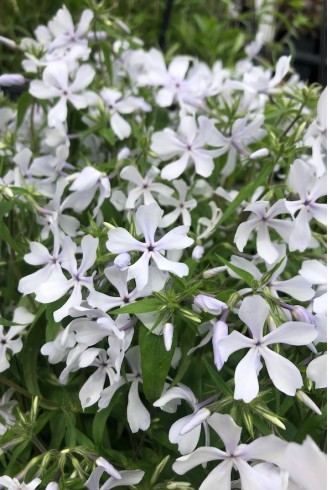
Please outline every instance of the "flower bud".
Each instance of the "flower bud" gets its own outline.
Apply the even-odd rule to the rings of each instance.
[[[5,45],[11,48],[15,49],[17,46],[17,44],[12,40],[6,37],[2,36],[0,36],[0,43]]]
[[[208,409],[204,407],[199,410],[193,414],[193,417],[184,425],[180,431],[180,435],[182,436],[189,432],[195,428],[210,417],[211,413],[212,412]]]
[[[173,337],[174,331],[174,327],[172,323],[165,323],[165,324],[163,327],[163,333],[164,343],[166,351],[170,351],[172,346]]]
[[[118,480],[122,479],[122,477],[120,473],[116,470],[112,464],[108,462],[105,458],[101,457],[96,458],[96,462],[97,466],[100,466],[104,468],[104,469],[109,475]]]
[[[302,306],[298,305],[294,307],[293,308],[292,313],[297,320],[300,321],[311,324],[316,325],[316,321],[313,315],[305,308]]]
[[[227,270],[227,266],[220,266],[215,268],[206,270],[203,274],[204,279],[205,278],[209,278],[214,276],[218,274]]]
[[[4,75],[0,75],[0,86],[8,87],[20,85],[24,85],[25,83],[25,77],[19,74],[2,74]]]
[[[223,309],[227,309],[227,305],[219,300],[216,299],[210,296],[202,294],[198,294],[194,299],[194,305],[199,309],[205,311],[214,315],[217,315],[221,313]]]
[[[193,249],[192,254],[192,258],[197,261],[198,261],[203,257],[204,253],[204,247],[200,245],[198,245]]]
[[[266,157],[270,154],[269,153],[268,149],[264,148],[262,148],[252,153],[249,157],[249,158],[253,160]]]
[[[296,397],[302,402],[309,408],[314,412],[319,415],[322,415],[322,413],[318,406],[316,405],[306,393],[301,390],[298,390],[296,393]]]
[[[228,325],[224,322],[220,320],[216,321],[213,325],[213,333],[212,342],[213,346],[214,362],[219,371],[222,367],[224,363],[221,358],[221,357],[218,344],[220,340],[228,336]]]
[[[119,152],[117,156],[117,159],[118,161],[123,160],[129,157],[131,152],[130,153],[130,149],[126,147],[123,147]]]
[[[57,482],[53,481],[51,482],[47,485],[46,490],[59,490],[59,486]]]

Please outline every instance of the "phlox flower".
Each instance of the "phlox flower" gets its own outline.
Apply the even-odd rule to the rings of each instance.
[[[131,126],[120,114],[130,114],[137,110],[150,111],[151,107],[141,97],[129,96],[123,97],[122,93],[117,90],[107,88],[103,88],[100,93],[102,99],[110,115],[110,124],[113,131],[117,137],[121,140],[129,137],[131,133]]]
[[[262,367],[261,358],[263,358],[270,378],[277,389],[290,396],[294,396],[297,389],[301,388],[303,384],[300,372],[292,362],[267,347],[272,344],[281,343],[299,346],[308,344],[316,338],[317,334],[315,326],[304,322],[287,322],[268,334],[263,336],[264,324],[270,312],[270,307],[262,297],[255,295],[244,299],[239,310],[239,317],[248,327],[252,335],[252,339],[235,330],[227,337],[220,340],[218,345],[221,357],[224,362],[229,358],[232,353],[245,348],[249,349],[248,353],[239,363],[235,372],[235,390],[234,397],[248,403],[256,397],[259,391],[258,374]]]
[[[117,390],[126,383],[131,383],[128,396],[127,418],[131,431],[134,433],[138,432],[140,429],[144,431],[148,429],[150,425],[150,415],[140,399],[138,389],[139,383],[143,382],[142,378],[140,350],[139,346],[134,346],[126,352],[125,357],[131,369],[132,373],[125,373],[125,378],[121,377],[101,392],[98,404],[100,409],[106,408],[110,403]]]
[[[197,206],[197,202],[195,199],[191,199],[187,200],[187,195],[189,187],[182,179],[174,180],[172,183],[178,194],[178,198],[171,196],[159,195],[159,201],[162,206],[170,206],[175,208],[164,216],[161,221],[160,226],[165,228],[171,225],[177,221],[181,215],[183,224],[184,225],[191,226],[191,218],[190,211]]]
[[[90,27],[90,24],[95,14],[89,9],[83,11],[77,27],[75,27],[70,12],[64,4],[63,7],[57,11],[56,15],[48,23],[48,28],[54,39],[48,47],[49,52],[59,48],[65,47],[67,45],[81,44],[83,45],[87,43],[86,37]]]
[[[4,435],[10,425],[11,427],[15,422],[16,418],[12,413],[13,408],[16,406],[17,402],[16,400],[11,400],[11,398],[15,392],[12,388],[6,391],[2,396],[0,400],[0,415],[1,419],[0,426],[0,436]]]
[[[68,64],[62,61],[58,61],[50,64],[46,67],[43,73],[43,81],[35,80],[31,82],[29,92],[37,99],[59,99],[48,113],[48,122],[49,126],[56,126],[57,123],[66,121],[67,115],[67,100],[77,109],[82,109],[88,107],[88,99],[84,91],[86,87],[90,85],[95,75],[95,71],[90,65],[86,64],[80,66],[74,76],[74,80],[70,83],[70,72]]]
[[[294,227],[289,238],[289,247],[291,251],[298,250],[302,252],[309,246],[312,236],[309,224],[312,218],[327,226],[327,204],[315,202],[321,197],[327,195],[327,185],[325,175],[317,179],[310,166],[301,160],[296,160],[291,167],[288,178],[288,182],[293,191],[299,194],[300,199],[295,201],[286,201],[285,205],[288,211],[293,217],[298,210],[299,212],[294,220]]]
[[[305,260],[302,264],[299,274],[312,285],[317,285],[315,297],[313,300],[313,311],[316,313],[326,315],[327,311],[327,266],[318,260]]]
[[[49,278],[44,284],[40,285],[36,292],[36,300],[42,303],[50,303],[57,300],[66,294],[69,290],[73,288],[71,295],[64,305],[54,312],[54,318],[57,323],[69,314],[69,309],[75,306],[79,306],[82,301],[82,287],[86,287],[90,291],[93,287],[93,279],[84,274],[94,265],[96,258],[96,253],[99,240],[90,235],[86,235],[82,238],[81,245],[83,255],[81,263],[78,268],[75,256],[76,250],[76,244],[72,241],[70,237],[66,237],[67,255],[61,264],[71,275],[71,279],[66,279],[64,274]]]
[[[18,479],[14,478],[13,479],[10,477],[5,475],[0,477],[0,485],[1,485],[7,490],[33,490],[39,486],[41,482],[41,478],[36,478],[31,481],[30,483],[20,482]]]
[[[156,202],[152,194],[155,193],[161,196],[170,196],[173,192],[172,188],[164,184],[153,182],[160,173],[160,172],[157,168],[153,166],[149,169],[144,178],[141,175],[137,168],[132,166],[128,166],[123,168],[120,174],[121,178],[129,182],[129,186],[127,199],[125,205],[126,209],[134,209],[137,203],[142,199],[144,204],[147,205]]]
[[[119,472],[120,479],[112,475],[104,484],[100,484],[100,480],[103,474],[106,470],[104,467],[100,466],[93,471],[88,479],[85,483],[85,487],[89,490],[109,490],[113,488],[124,486],[125,487],[137,484],[141,481],[144,475],[144,471],[138,470],[128,470]]]
[[[214,167],[213,159],[221,154],[223,150],[210,150],[203,148],[208,144],[213,144],[208,141],[210,128],[213,123],[206,117],[201,115],[198,119],[198,127],[194,117],[190,116],[185,116],[181,119],[177,134],[173,129],[167,128],[162,131],[156,132],[152,135],[152,141],[151,148],[163,161],[171,159],[176,155],[180,155],[179,159],[165,166],[161,173],[162,179],[173,180],[180,176],[186,169],[189,163],[193,161],[196,173],[204,177],[208,177],[212,174]]]
[[[260,460],[272,463],[280,462],[279,453],[286,447],[287,443],[273,435],[261,437],[249,444],[238,444],[242,429],[236,425],[232,418],[228,415],[224,415],[215,413],[208,419],[208,423],[213,430],[217,433],[224,443],[225,450],[221,450],[214,447],[200,447],[191,453],[178,458],[173,465],[173,470],[179,474],[183,474],[198,465],[212,461],[222,461],[217,467],[213,469],[205,479],[198,490],[212,490],[215,488],[222,490],[231,490],[231,473],[234,468],[239,472],[243,490],[281,490],[280,482],[277,482],[256,471],[255,468],[248,464],[248,461]]]
[[[257,251],[260,257],[270,264],[278,259],[279,253],[270,238],[268,228],[273,228],[287,243],[293,226],[292,222],[284,220],[277,219],[276,216],[287,212],[287,208],[282,198],[267,210],[266,209],[269,203],[266,201],[257,201],[247,206],[244,210],[252,213],[247,221],[240,224],[235,234],[234,241],[239,251],[243,251],[248,241],[252,231],[256,230],[257,234],[256,245]]]
[[[193,240],[186,235],[189,229],[187,226],[180,226],[175,228],[170,231],[159,240],[155,241],[155,232],[162,218],[163,212],[156,203],[147,205],[143,205],[138,208],[135,216],[135,220],[137,231],[141,231],[145,239],[144,243],[134,238],[128,231],[123,228],[119,228],[113,229],[108,232],[108,240],[106,244],[108,250],[113,253],[119,254],[134,251],[142,252],[142,256],[132,265],[128,268],[128,280],[135,279],[137,287],[140,291],[147,285],[149,274],[149,263],[151,258],[160,270],[171,272],[180,277],[186,276],[189,270],[187,265],[169,260],[162,255],[163,251],[180,250],[186,248],[192,244]]]
[[[178,444],[178,448],[181,454],[187,454],[193,451],[197,446],[201,433],[202,425],[204,429],[207,443],[209,445],[209,432],[206,421],[211,414],[210,410],[203,408],[203,404],[198,402],[198,401],[191,389],[180,383],[179,385],[165,391],[159,399],[154,402],[154,407],[159,407],[163,410],[171,413],[176,411],[177,407],[181,402],[181,400],[185,400],[194,412],[190,415],[184,416],[176,421],[171,427],[169,433],[169,439],[171,443]]]

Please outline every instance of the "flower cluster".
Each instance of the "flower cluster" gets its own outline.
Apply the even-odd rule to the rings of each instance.
[[[24,74],[4,75],[6,85],[28,85],[17,106],[9,103],[0,109],[1,202],[0,220],[5,256],[15,274],[14,301],[3,292],[4,316],[12,313],[12,320],[0,319],[0,370],[11,389],[3,394],[0,404],[0,452],[8,462],[8,471],[0,479],[3,489],[68,488],[100,490],[144,484],[143,488],[177,488],[267,490],[323,490],[325,457],[317,445],[322,424],[323,390],[326,386],[326,267],[323,260],[326,213],[325,121],[326,91],[304,85],[292,71],[290,56],[281,56],[269,70],[247,45],[243,57],[228,69],[219,60],[212,67],[191,56],[172,55],[167,61],[158,49],[145,50],[121,22],[106,23],[97,11],[84,10],[76,26],[64,5],[46,25],[37,27],[34,38],[24,38],[19,46]],[[184,482],[177,478],[201,463],[205,472]],[[174,458],[173,471],[164,468],[170,456]],[[26,454],[31,459],[20,467],[19,457]],[[219,465],[208,470],[206,464],[215,460]],[[35,394],[30,411],[26,407]]]

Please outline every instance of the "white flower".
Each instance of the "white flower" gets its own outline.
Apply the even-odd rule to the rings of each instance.
[[[135,216],[135,221],[138,231],[142,232],[145,238],[145,243],[141,242],[133,237],[128,231],[123,228],[116,228],[108,232],[108,240],[106,246],[110,252],[120,254],[134,250],[142,252],[142,256],[132,265],[128,268],[128,280],[134,278],[138,289],[141,290],[147,285],[149,274],[149,262],[151,258],[160,270],[171,272],[181,277],[187,275],[189,270],[187,265],[169,260],[163,256],[161,252],[172,250],[181,250],[191,245],[194,241],[186,235],[189,229],[187,226],[179,226],[170,231],[159,240],[155,242],[155,233],[162,217],[163,212],[156,203],[139,206]]]
[[[173,193],[173,189],[163,184],[153,182],[160,172],[155,166],[151,167],[143,178],[137,168],[131,166],[127,166],[122,169],[120,176],[123,180],[127,180],[131,185],[128,191],[128,196],[125,205],[126,209],[134,209],[141,198],[146,206],[156,201],[151,193],[156,193],[165,196],[169,196]]]
[[[88,103],[88,99],[84,93],[85,88],[91,83],[95,75],[95,71],[91,66],[86,64],[79,67],[72,82],[69,81],[70,74],[68,64],[62,61],[50,63],[43,72],[43,81],[35,80],[31,82],[29,91],[35,97],[39,99],[49,99],[60,98],[55,105],[48,113],[48,122],[49,126],[56,126],[57,123],[66,121],[67,115],[67,101],[70,101],[73,106],[77,109],[82,109],[87,107]]]
[[[4,435],[7,430],[9,426],[11,426],[15,423],[16,417],[12,413],[13,408],[16,406],[17,402],[16,400],[11,400],[11,398],[15,392],[12,388],[6,391],[1,398],[0,403],[0,436]]]
[[[291,251],[298,250],[302,252],[308,247],[312,236],[309,224],[312,218],[316,219],[320,223],[327,225],[327,204],[315,203],[319,198],[327,194],[327,185],[325,176],[318,179],[308,165],[301,160],[296,160],[291,167],[288,178],[288,182],[293,191],[299,193],[300,199],[295,201],[286,201],[286,207],[293,217],[298,210],[299,212],[294,222],[294,228],[290,234],[289,243],[289,247]]]
[[[151,107],[141,98],[132,96],[122,97],[122,93],[116,90],[106,88],[101,90],[100,94],[110,114],[110,124],[113,131],[118,138],[122,140],[130,136],[131,132],[131,125],[119,114],[129,114],[136,110],[141,109],[145,111],[150,111]]]
[[[306,374],[309,380],[314,381],[316,389],[325,388],[327,387],[327,353],[324,353],[311,361],[307,367]]]
[[[36,478],[31,481],[31,482],[27,484],[23,482],[21,484],[18,479],[14,478],[13,479],[10,477],[5,475],[0,477],[0,485],[2,485],[5,489],[10,490],[35,490],[35,488],[39,486],[41,482],[41,478]]]
[[[117,479],[115,476],[111,476],[104,484],[100,484],[100,480],[104,472],[106,471],[104,467],[100,466],[91,473],[91,474],[88,480],[86,481],[85,486],[88,490],[109,490],[113,488],[124,486],[125,487],[137,484],[140,482],[144,475],[144,471],[139,470],[123,471],[119,473],[121,478]]]
[[[257,236],[256,245],[257,251],[260,257],[270,264],[277,260],[279,255],[278,251],[271,241],[268,229],[269,227],[274,229],[284,240],[288,242],[290,233],[293,226],[292,222],[283,220],[275,219],[276,216],[287,212],[284,200],[282,199],[274,204],[267,212],[266,209],[269,203],[266,201],[257,201],[247,206],[243,211],[248,211],[253,213],[248,220],[240,224],[235,234],[234,241],[239,251],[243,251],[253,230],[257,230]]]
[[[239,311],[239,318],[250,328],[253,338],[247,337],[235,330],[227,337],[219,341],[219,349],[221,357],[224,362],[229,358],[231,354],[241,349],[248,348],[249,350],[245,357],[239,362],[235,372],[235,399],[241,399],[248,403],[256,397],[259,390],[258,375],[262,366],[261,357],[263,358],[270,378],[277,389],[290,396],[294,396],[297,389],[301,388],[303,384],[300,372],[292,362],[267,347],[272,344],[281,343],[298,346],[306,345],[314,340],[317,335],[316,327],[303,322],[287,322],[263,337],[263,328],[270,311],[269,306],[264,299],[256,295],[244,299]]]
[[[212,470],[208,475],[199,488],[199,490],[212,490],[217,488],[221,490],[227,490],[231,488],[231,473],[234,468],[239,472],[243,490],[281,490],[280,485],[274,485],[272,479],[256,471],[247,461],[256,459],[276,463],[280,462],[279,453],[286,447],[287,443],[273,435],[261,437],[249,444],[242,444],[238,445],[241,433],[241,428],[236,425],[232,418],[228,415],[223,415],[215,413],[208,419],[208,423],[220,437],[224,443],[225,447],[225,451],[212,447],[200,447],[194,451],[177,459],[173,466],[173,470],[179,474],[183,474],[198,465],[212,461],[224,461]]]
[[[292,481],[298,484],[300,490],[326,490],[327,486],[327,457],[308,435],[302,444],[289,443],[282,455],[282,467],[287,470]]]
[[[177,420],[171,427],[169,433],[169,439],[171,443],[176,443],[181,454],[188,454],[196,448],[201,434],[201,427],[203,426],[205,431],[207,442],[209,441],[209,437],[208,428],[206,422],[211,413],[208,409],[204,409],[202,404],[198,404],[198,401],[190,388],[180,383],[179,385],[169,389],[157,400],[152,404],[156,407],[160,407],[165,411],[172,412],[176,411],[177,405],[181,403],[181,400],[185,400],[193,410],[193,413]]]
[[[98,202],[93,212],[94,217],[98,214],[99,210],[105,199],[110,196],[110,182],[108,176],[101,172],[90,166],[86,166],[80,173],[76,175],[73,183],[70,187],[70,191],[74,191],[66,200],[65,205],[67,208],[71,208],[80,213],[89,206],[98,189],[99,191]]]
[[[36,300],[42,303],[50,303],[55,301],[62,297],[73,287],[73,290],[70,297],[63,306],[54,312],[54,318],[57,323],[69,314],[69,309],[75,306],[80,306],[82,299],[82,287],[86,287],[89,291],[93,289],[93,279],[84,274],[94,265],[96,258],[96,252],[99,240],[90,235],[86,235],[82,238],[81,245],[83,256],[80,266],[78,268],[75,256],[76,246],[70,237],[66,237],[67,254],[64,261],[62,261],[62,265],[71,275],[69,281],[63,274],[52,277],[39,286],[36,292]]]
[[[70,13],[64,4],[63,7],[59,9],[53,19],[48,24],[49,30],[55,38],[49,45],[49,52],[59,48],[65,47],[67,45],[81,44],[83,45],[87,43],[86,37],[92,20],[94,16],[93,12],[91,10],[87,9],[82,12],[81,18],[76,28],[75,27]]]
[[[200,294],[194,297],[194,305],[199,309],[205,311],[214,315],[218,315],[221,314],[222,310],[227,308],[227,305],[223,302],[214,298],[211,296],[203,294]]]
[[[196,173],[204,177],[208,177],[212,174],[214,167],[213,159],[221,154],[222,150],[209,150],[204,148],[208,142],[209,132],[212,122],[207,118],[201,115],[198,119],[199,128],[197,125],[195,118],[191,116],[184,116],[181,120],[177,133],[168,128],[162,131],[157,132],[152,135],[152,140],[151,149],[163,160],[167,160],[171,159],[176,155],[181,155],[179,159],[165,166],[162,171],[161,175],[163,179],[172,180],[180,176],[186,169],[191,160],[194,164]]]
[[[171,196],[166,197],[160,196],[159,199],[160,204],[166,206],[173,206],[175,209],[164,216],[161,221],[160,226],[165,228],[176,222],[181,215],[183,224],[187,226],[191,226],[191,216],[189,210],[194,209],[197,205],[197,201],[194,199],[186,200],[187,194],[189,188],[185,182],[181,179],[175,180],[172,183],[178,193],[178,199]]]

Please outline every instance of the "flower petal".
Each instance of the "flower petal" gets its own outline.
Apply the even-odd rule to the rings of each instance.
[[[265,362],[269,376],[277,389],[288,395],[293,396],[295,395],[297,389],[301,388],[303,384],[302,376],[296,366],[290,361],[266,347],[261,347],[261,353]]]
[[[260,354],[257,348],[252,348],[240,362],[237,366],[235,373],[235,387],[234,398],[238,400],[238,399],[242,399],[246,403],[248,403],[254,399],[257,395],[259,391],[258,374],[260,362]]]

